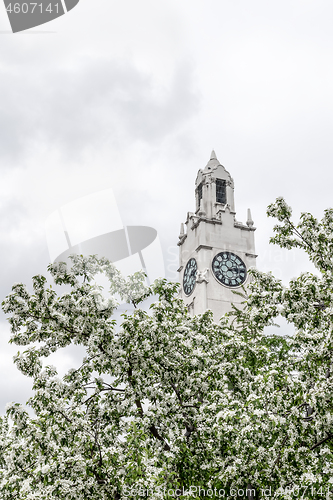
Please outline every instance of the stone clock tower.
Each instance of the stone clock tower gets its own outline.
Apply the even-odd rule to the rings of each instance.
[[[181,287],[181,296],[192,314],[199,314],[209,309],[213,310],[214,320],[218,321],[224,313],[231,310],[231,303],[239,304],[243,299],[232,291],[238,290],[249,281],[248,269],[256,264],[254,237],[255,228],[249,209],[246,225],[235,220],[234,183],[230,175],[217,159],[213,150],[211,157],[204,170],[199,170],[195,183],[196,209],[195,213],[188,212],[186,223],[186,231],[182,223],[178,244],[180,248],[180,263],[179,272]]]

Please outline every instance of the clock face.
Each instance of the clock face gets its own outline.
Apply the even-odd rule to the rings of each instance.
[[[188,262],[185,268],[183,279],[183,287],[185,295],[189,296],[192,292],[195,286],[196,281],[197,265],[195,258],[191,258]]]
[[[224,285],[230,287],[236,287],[241,285],[245,282],[247,274],[246,267],[244,263],[241,258],[234,254],[230,252],[221,252],[214,257],[212,264],[212,270],[217,280]]]

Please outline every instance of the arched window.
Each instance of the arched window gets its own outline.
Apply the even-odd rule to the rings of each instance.
[[[203,183],[200,183],[197,189],[198,199],[198,210],[200,207],[200,202],[202,198],[202,195]]]
[[[226,181],[221,179],[216,179],[216,202],[226,204]]]

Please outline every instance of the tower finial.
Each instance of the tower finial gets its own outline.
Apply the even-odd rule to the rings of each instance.
[[[214,150],[212,150],[210,158],[211,159],[217,160],[216,154]]]
[[[198,215],[201,216],[205,216],[206,214],[204,207],[203,197],[202,199],[201,197],[200,204]]]
[[[251,211],[249,208],[247,211],[247,221],[246,223],[248,227],[252,227],[254,224],[254,222],[252,218]]]
[[[179,238],[180,239],[182,239],[184,237],[185,233],[184,227],[184,223],[181,223]]]

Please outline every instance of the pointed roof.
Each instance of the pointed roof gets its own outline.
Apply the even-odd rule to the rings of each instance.
[[[219,165],[221,165],[218,159],[214,150],[212,150],[210,157],[210,159],[206,166],[204,170],[204,173],[206,173],[214,169]]]

